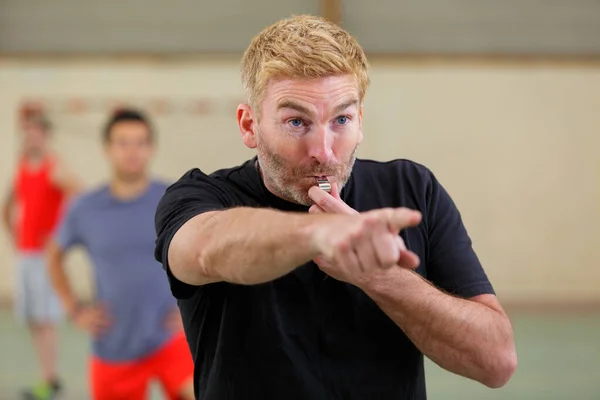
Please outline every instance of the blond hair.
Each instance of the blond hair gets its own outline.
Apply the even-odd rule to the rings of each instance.
[[[281,20],[266,28],[253,38],[242,59],[242,77],[247,103],[257,109],[262,100],[268,82],[272,79],[280,78],[303,79],[314,79],[337,75],[352,75],[356,77],[361,103],[369,83],[367,59],[360,45],[348,32],[323,18],[307,15],[300,15]]]

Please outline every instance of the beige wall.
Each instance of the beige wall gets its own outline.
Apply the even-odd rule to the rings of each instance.
[[[374,61],[371,86],[366,99],[364,118],[365,141],[359,156],[383,160],[400,157],[413,159],[430,167],[451,193],[462,212],[478,253],[499,293],[506,301],[600,301],[600,156],[600,67],[475,65],[434,63],[422,65],[387,61]],[[56,102],[61,98],[165,97],[182,101],[202,97],[218,103],[215,113],[201,118],[173,114],[156,118],[161,131],[160,148],[154,167],[161,176],[174,179],[195,165],[210,171],[241,162],[253,153],[244,148],[235,125],[235,109],[231,103],[242,95],[236,61],[136,62],[45,62],[0,60],[0,183],[8,184],[13,168],[16,142],[14,113],[21,98],[31,96],[46,96]],[[78,117],[68,117],[56,110],[55,117],[63,129],[56,132],[56,145],[61,154],[93,185],[101,181],[107,174],[97,138],[103,113],[88,113]],[[6,236],[0,237],[0,298],[9,298],[13,292],[14,264]],[[84,293],[89,290],[88,264],[84,256],[80,252],[70,259],[70,267],[77,278],[77,287]],[[177,157],[167,156],[173,150]]]

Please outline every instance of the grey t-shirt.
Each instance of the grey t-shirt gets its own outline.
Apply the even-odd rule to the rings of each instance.
[[[57,241],[65,250],[79,244],[84,247],[92,261],[96,300],[107,306],[112,318],[112,327],[93,343],[94,355],[106,361],[129,361],[151,354],[170,339],[172,334],[165,329],[165,319],[168,312],[178,306],[171,293],[160,264],[154,259],[153,253],[155,245],[154,216],[157,206],[167,187],[165,183],[153,181],[142,195],[132,200],[125,201],[114,198],[107,185],[82,195],[71,204],[57,231]]]

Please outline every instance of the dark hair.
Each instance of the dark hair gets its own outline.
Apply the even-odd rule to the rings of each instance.
[[[152,143],[154,140],[154,132],[150,123],[148,119],[142,112],[132,109],[127,108],[125,109],[120,109],[114,112],[109,119],[104,128],[103,133],[103,140],[106,144],[110,141],[111,137],[111,132],[114,126],[121,122],[138,122],[142,123],[147,127],[149,135],[149,139]]]

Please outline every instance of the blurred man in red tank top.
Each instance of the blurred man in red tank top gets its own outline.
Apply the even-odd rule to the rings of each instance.
[[[41,368],[42,382],[25,392],[24,398],[39,400],[52,399],[60,390],[57,369],[57,331],[56,326],[62,315],[59,301],[50,284],[46,268],[44,254],[47,242],[59,219],[65,202],[69,197],[77,193],[82,187],[78,179],[50,149],[50,124],[42,114],[29,115],[21,124],[21,146],[16,172],[3,208],[4,223],[13,242],[18,262],[16,273],[15,312],[19,320],[28,325],[35,350]]]

